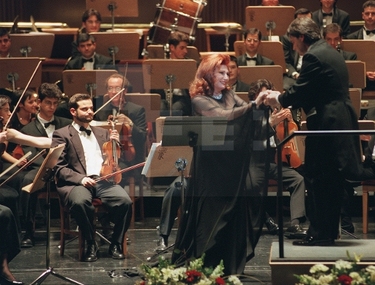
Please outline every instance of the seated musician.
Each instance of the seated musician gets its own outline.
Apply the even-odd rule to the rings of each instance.
[[[1,28],[0,29],[0,57],[6,58],[11,56],[9,51],[11,46],[11,41],[9,33],[7,29]]]
[[[87,33],[82,33],[77,35],[77,48],[81,55],[78,55],[68,61],[63,70],[70,70],[74,69],[83,70],[112,69],[116,68],[115,67],[111,58],[100,54],[96,53],[96,43],[95,38],[91,35]]]
[[[229,80],[228,84],[234,92],[248,92],[250,86],[246,83],[240,80],[239,79],[240,72],[238,68],[238,64],[237,59],[235,56],[230,56],[230,61],[228,66],[229,76]]]
[[[345,60],[357,60],[357,54],[353,52],[348,51],[344,51],[341,47],[341,44],[343,40],[343,32],[341,26],[336,23],[332,23],[323,28],[323,36],[326,41],[335,49],[342,55]]]
[[[306,237],[306,231],[302,227],[302,223],[306,221],[305,200],[305,191],[306,189],[303,176],[299,174],[296,170],[289,165],[283,165],[282,168],[283,184],[284,188],[290,191],[290,204],[291,220],[290,225],[285,232],[285,236],[292,239]],[[265,79],[259,79],[259,80],[250,84],[249,95],[250,100],[255,100],[255,99],[261,91],[274,89],[272,83]],[[277,125],[285,120],[292,121],[292,115],[290,109],[284,109],[277,112],[275,111],[272,113],[269,120],[272,127],[276,127]],[[277,180],[278,176],[277,166],[273,159],[269,166],[269,179]],[[250,189],[256,187],[256,181],[251,185]],[[274,158],[275,156],[274,150],[269,157]],[[262,175],[254,176],[255,177],[262,177]],[[262,169],[258,170],[262,172]]]
[[[95,114],[95,119],[98,121],[108,121],[109,116],[113,116],[115,122],[123,124],[122,130],[120,134],[120,140],[126,149],[124,149],[120,159],[120,166],[122,167],[130,166],[144,161],[146,136],[147,132],[146,131],[147,126],[144,107],[135,104],[126,100],[126,92],[128,85],[128,80],[119,74],[114,74],[106,79],[106,85],[107,93],[104,97],[104,102],[107,103],[104,107]],[[125,90],[120,94],[118,94],[123,87]],[[125,180],[120,184],[125,185],[126,181]],[[133,150],[135,151],[135,155],[131,155]],[[135,148],[132,150],[131,146]],[[136,171],[137,174],[140,171]],[[111,98],[112,100],[108,103]],[[118,95],[114,97],[117,93]]]
[[[39,112],[34,120],[22,128],[20,132],[36,137],[47,137],[52,138],[54,130],[61,128],[71,123],[71,120],[66,118],[55,116],[54,113],[59,103],[62,93],[56,84],[49,83],[43,83],[38,89],[38,96]],[[21,243],[21,247],[32,247],[34,244],[34,224],[36,211],[38,191],[31,194],[25,191],[21,191],[21,200],[22,216],[26,231]],[[29,167],[23,177],[21,188],[32,183],[44,159],[40,158],[31,165]],[[30,151],[32,152],[32,157],[42,150],[34,147],[23,146],[23,152],[26,153]]]
[[[99,179],[101,172],[103,160],[102,148],[105,143],[110,141],[116,144],[119,143],[119,134],[115,129],[110,132],[102,128],[89,126],[94,116],[93,105],[90,94],[77,94],[72,96],[69,100],[69,109],[73,117],[73,123],[53,132],[52,147],[62,144],[65,144],[63,151],[57,162],[56,173],[57,182],[56,187],[63,204],[68,208],[75,219],[82,232],[85,241],[87,245],[83,260],[87,262],[93,262],[97,260],[98,245],[95,241],[95,234],[93,222],[94,208],[92,204],[93,198],[99,198],[108,210],[110,220],[114,223],[114,227],[108,254],[115,259],[125,259],[122,246],[124,236],[130,224],[132,212],[132,203],[129,196],[122,187],[107,180]]]
[[[245,54],[241,55],[242,56],[237,57],[238,66],[248,66],[269,65],[274,65],[273,60],[259,54],[258,51],[261,44],[262,34],[260,30],[256,28],[250,28],[244,32],[244,40]]]
[[[192,114],[191,103],[189,92],[187,89],[181,89],[175,88],[169,95],[170,89],[160,90],[156,90],[152,89],[150,93],[157,93],[161,95],[161,116],[167,116],[171,113],[169,111],[170,109],[169,96],[172,96],[172,115],[189,116]],[[176,31],[170,34],[168,41],[169,51],[167,51],[166,57],[172,59],[187,59],[187,47],[189,43],[189,37],[184,33]]]

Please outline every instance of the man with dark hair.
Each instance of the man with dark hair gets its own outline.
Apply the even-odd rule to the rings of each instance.
[[[248,92],[250,85],[238,79],[239,77],[240,72],[238,68],[237,58],[234,56],[230,56],[230,61],[228,67],[229,75],[229,79],[228,84],[232,89],[235,92]]]
[[[38,98],[39,112],[36,117],[36,119],[32,121],[21,129],[21,132],[36,137],[48,137],[52,138],[52,135],[55,130],[63,127],[71,123],[71,120],[61,117],[55,116],[54,114],[62,96],[62,93],[56,84],[48,83],[43,83],[38,89]],[[35,220],[38,192],[29,193],[25,191],[21,191],[21,207],[26,231],[21,243],[21,247],[32,247],[34,244],[34,222]],[[32,183],[44,158],[41,158],[28,167],[32,169],[24,175],[21,186],[23,187]],[[34,147],[23,146],[24,153],[31,151],[33,157],[41,150]]]
[[[326,41],[335,49],[342,55],[345,60],[355,60],[358,58],[357,57],[356,53],[342,50],[341,45],[341,43],[343,39],[343,35],[341,27],[336,23],[332,23],[323,28],[323,36]]]
[[[262,35],[260,30],[256,28],[250,28],[244,32],[244,44],[246,53],[242,55],[237,58],[238,66],[245,66],[268,65],[274,65],[274,62],[270,59],[259,54],[258,55],[258,50],[261,43]]]
[[[350,100],[349,93],[349,77],[347,67],[343,58],[336,50],[332,49],[325,40],[321,39],[320,29],[315,22],[307,18],[298,18],[291,23],[288,29],[289,36],[295,50],[304,57],[300,75],[295,84],[283,93],[269,90],[259,93],[267,105],[297,108],[302,107],[307,115],[307,126],[309,130],[352,130],[358,129],[357,116]],[[307,246],[324,246],[333,245],[338,236],[340,212],[346,179],[355,180],[367,180],[374,176],[373,170],[362,166],[358,136],[350,136],[337,135],[333,136],[307,136],[305,143],[306,147],[305,154],[305,181],[311,203],[311,210],[309,216],[310,226],[307,232],[307,237],[299,241],[292,242],[294,245]]]
[[[125,259],[122,246],[124,236],[130,224],[132,212],[132,203],[129,196],[120,185],[114,184],[105,180],[95,181],[100,175],[102,164],[104,160],[102,150],[103,144],[112,140],[119,142],[119,135],[117,131],[113,130],[109,133],[104,128],[89,126],[94,116],[92,99],[89,94],[74,94],[69,101],[69,109],[73,117],[73,123],[54,132],[51,148],[61,144],[65,144],[63,151],[57,162],[56,171],[56,187],[62,202],[65,207],[69,208],[72,215],[76,220],[87,246],[83,260],[87,262],[93,262],[97,260],[97,255],[98,247],[95,241],[94,220],[94,207],[92,203],[93,198],[99,198],[108,211],[110,220],[114,223],[114,227],[110,246],[108,252],[111,257],[115,259]]]
[[[342,10],[337,8],[336,5],[338,0],[320,0],[321,9],[314,11],[312,15],[312,19],[316,22],[318,26],[322,29],[329,24],[336,23],[340,25],[343,31],[343,37],[345,38],[350,32],[350,21],[349,14]]]
[[[100,31],[101,21],[102,21],[100,12],[94,9],[90,8],[83,13],[82,18],[82,23],[81,32],[84,33],[98,32]]]
[[[2,28],[0,28],[0,57],[10,57],[10,55],[9,51],[11,46],[11,40],[9,34],[9,33],[6,29]]]
[[[106,69],[113,69],[115,68],[112,63],[112,59],[106,56],[101,55],[96,53],[96,45],[95,38],[91,35],[86,33],[82,33],[77,35],[77,47],[80,54],[68,61],[68,62],[64,68],[64,70],[77,69],[87,70]]]

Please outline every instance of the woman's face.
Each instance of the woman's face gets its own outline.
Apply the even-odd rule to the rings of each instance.
[[[4,105],[0,107],[0,121],[2,121],[2,124],[6,124],[9,119],[11,114],[10,109],[9,103],[5,103]]]
[[[229,80],[229,74],[228,67],[225,65],[219,65],[221,66],[217,67],[214,73],[214,94],[218,94],[219,93],[226,88]]]
[[[25,110],[27,112],[31,114],[36,114],[38,110],[38,103],[37,99],[38,97],[36,93],[26,99],[24,103],[20,103],[19,106],[20,108]]]

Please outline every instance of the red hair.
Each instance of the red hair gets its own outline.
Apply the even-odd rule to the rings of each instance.
[[[190,85],[189,91],[191,98],[196,97],[194,96],[200,95],[211,96],[213,93],[214,80],[214,76],[216,69],[222,65],[228,66],[230,59],[229,55],[221,54],[213,54],[203,58],[197,70],[194,80]]]

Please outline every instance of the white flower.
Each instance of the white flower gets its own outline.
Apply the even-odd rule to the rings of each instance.
[[[318,284],[323,285],[327,285],[331,284],[329,283],[333,281],[333,276],[331,275],[323,275],[319,276],[319,279],[318,279],[320,283],[316,283]]]
[[[370,266],[366,267],[366,271],[371,273],[375,273],[375,266],[373,265],[368,265]]]
[[[211,279],[216,279],[218,277],[223,276],[224,272],[223,273],[224,267],[222,259],[220,263],[216,268],[215,268],[210,276]]]
[[[348,261],[341,260],[337,260],[335,263],[335,268],[338,270],[343,270],[347,269],[348,270],[352,269],[352,263]]]
[[[232,283],[230,284],[237,285],[242,285],[242,282],[237,278],[239,277],[231,275],[230,277],[229,275],[228,281]]]
[[[313,274],[320,272],[326,272],[330,269],[328,267],[323,264],[317,264],[313,266],[312,266],[310,270],[310,273]]]
[[[352,272],[348,275],[357,283],[352,283],[355,284],[364,284],[365,280],[362,278],[358,272]]]

